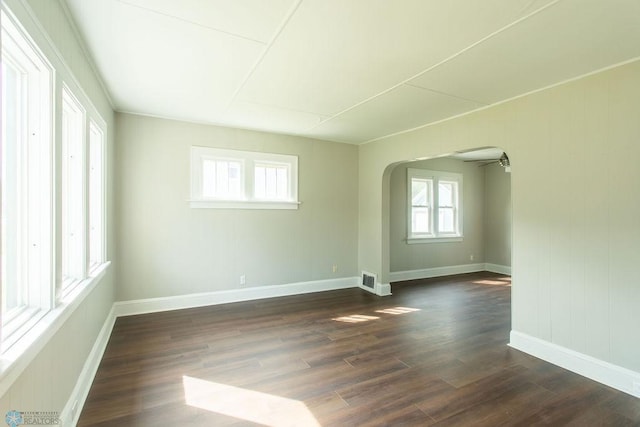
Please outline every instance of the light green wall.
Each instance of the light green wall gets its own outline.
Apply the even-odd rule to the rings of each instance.
[[[359,160],[359,266],[378,274],[381,281],[389,282],[389,165],[422,157],[431,157],[479,147],[499,146],[508,152],[512,165],[511,181],[513,218],[512,257],[512,326],[514,330],[638,372],[640,368],[640,341],[633,339],[640,324],[640,292],[638,266],[640,262],[640,193],[636,189],[640,176],[637,160],[640,156],[640,121],[637,117],[640,110],[640,61],[629,64],[458,118],[361,146]]]
[[[484,262],[484,197],[485,193],[484,170],[474,163],[466,163],[460,160],[442,158],[401,164],[394,169],[391,175],[390,204],[390,271],[395,272],[407,271]],[[462,242],[448,242],[408,244],[406,240],[407,236],[407,168],[412,168],[461,173],[463,177],[463,230],[464,236]],[[472,254],[475,260],[469,259]]]
[[[0,397],[0,415],[11,409],[27,411],[61,411],[69,398],[87,357],[114,302],[114,272],[112,267],[100,282],[25,369],[4,395]],[[57,70],[56,77],[58,89],[64,80],[75,92],[79,84],[108,126],[107,139],[108,186],[107,207],[108,213],[107,236],[108,258],[115,261],[112,178],[113,154],[113,114],[109,102],[70,28],[59,2],[52,0],[3,0],[14,13]],[[56,48],[51,48],[37,25],[38,20]],[[62,66],[61,59],[68,64],[70,72]]]
[[[240,288],[239,276],[246,275],[246,287],[294,283],[308,281],[357,276],[357,187],[358,149],[354,146],[302,138],[196,124],[124,114],[117,114],[117,205],[119,270],[118,299],[125,300],[160,297]],[[194,145],[299,155],[299,198],[302,203],[298,210],[193,209],[188,206],[189,190],[190,149]],[[338,266],[336,274],[331,270],[334,264]]]
[[[511,173],[506,173],[504,168],[496,163],[482,167],[485,179],[484,198],[484,249],[485,257],[484,262],[507,267],[511,267],[511,223],[512,219],[511,198]]]

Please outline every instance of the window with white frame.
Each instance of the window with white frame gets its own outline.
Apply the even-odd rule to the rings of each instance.
[[[106,259],[105,252],[105,198],[106,194],[105,181],[105,154],[104,133],[95,121],[90,120],[89,131],[89,267],[91,271],[103,264]]]
[[[456,173],[407,168],[407,186],[408,238],[408,242],[429,241],[453,241],[462,239],[462,175]]]
[[[53,201],[52,96],[53,69],[29,37],[2,11],[1,22],[2,51],[1,55],[2,89],[1,200],[1,255],[0,266],[2,286],[2,333],[3,347],[15,341],[21,331],[51,308],[53,303],[53,222]]]
[[[62,92],[61,136],[62,160],[61,166],[62,178],[62,214],[61,218],[62,234],[62,290],[64,294],[69,291],[86,276],[85,245],[85,192],[84,181],[85,155],[84,145],[85,113],[82,107],[66,86]]]
[[[298,205],[297,175],[298,161],[297,156],[269,153],[243,151],[193,146],[191,150],[191,206],[198,208],[235,208],[258,209],[297,209]]]
[[[106,257],[105,162],[105,141],[106,125],[79,87],[65,84],[63,78],[54,78],[56,71],[4,3],[0,6],[2,39],[1,73],[0,206],[0,279],[1,283],[0,306],[0,342],[3,361],[0,373],[18,359],[65,310],[71,309],[68,303],[81,295],[91,284],[95,284],[108,264]]]

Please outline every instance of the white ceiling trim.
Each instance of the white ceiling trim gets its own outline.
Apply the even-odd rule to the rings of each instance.
[[[402,86],[436,68],[441,66],[499,34],[551,7],[552,7],[563,0],[553,0],[553,1],[516,20],[484,37],[441,61],[433,65],[387,89],[379,93],[361,101],[335,114],[329,118],[308,129],[310,131],[325,123],[377,98]],[[367,141],[365,143],[385,138],[386,136]],[[456,97],[456,96],[446,93],[445,95]],[[420,87],[423,89],[431,90],[430,89]],[[401,133],[407,132],[403,130]]]
[[[360,143],[355,145],[363,145],[408,133],[421,129],[439,124],[462,117],[506,103],[537,93],[556,87],[564,85],[594,75],[629,64],[640,61],[640,56],[634,58],[580,75],[540,88],[491,104],[472,110],[439,120],[419,126],[379,137]]]
[[[295,2],[270,40],[267,45],[243,80],[233,93],[230,101],[226,108],[229,108],[236,100],[238,95],[243,88],[254,73],[278,38],[281,34],[299,7],[303,0],[297,0]]]

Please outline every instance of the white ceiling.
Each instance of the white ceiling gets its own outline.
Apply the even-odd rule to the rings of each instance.
[[[306,136],[349,143],[363,143],[454,116],[625,61],[640,57],[640,0],[208,0],[65,0],[118,111]]]

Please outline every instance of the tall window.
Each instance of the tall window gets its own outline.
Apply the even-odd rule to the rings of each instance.
[[[0,7],[1,48],[0,89],[0,286],[0,352],[2,356],[2,373],[14,366],[65,313],[70,313],[75,307],[68,302],[88,295],[84,291],[97,284],[107,266],[105,230],[105,134],[107,129],[98,113],[80,89],[71,82],[65,83],[66,69],[62,69],[62,78],[55,78],[56,71],[4,1]],[[59,57],[52,57],[53,65],[64,66]]]
[[[62,186],[62,263],[63,293],[68,291],[76,284],[85,277],[86,268],[85,253],[85,219],[84,169],[85,165],[84,152],[84,132],[85,114],[80,104],[65,86],[62,95]]]
[[[462,174],[408,168],[407,172],[408,194],[408,241],[423,239],[430,241],[457,239],[462,238],[462,178]]]
[[[297,156],[212,148],[206,147],[192,147],[191,154],[191,206],[199,208],[233,208],[256,209],[298,209],[297,191]]]
[[[15,339],[16,332],[38,314],[51,308],[53,283],[52,246],[53,239],[52,208],[53,188],[51,106],[52,69],[36,46],[26,35],[3,11],[1,16],[2,30],[2,49],[1,64],[2,80],[1,205],[1,255],[0,266],[2,286],[2,339],[5,344]]]
[[[100,127],[93,121],[90,121],[89,144],[89,267],[92,270],[99,266],[106,260],[105,250],[105,153],[104,134]]]

